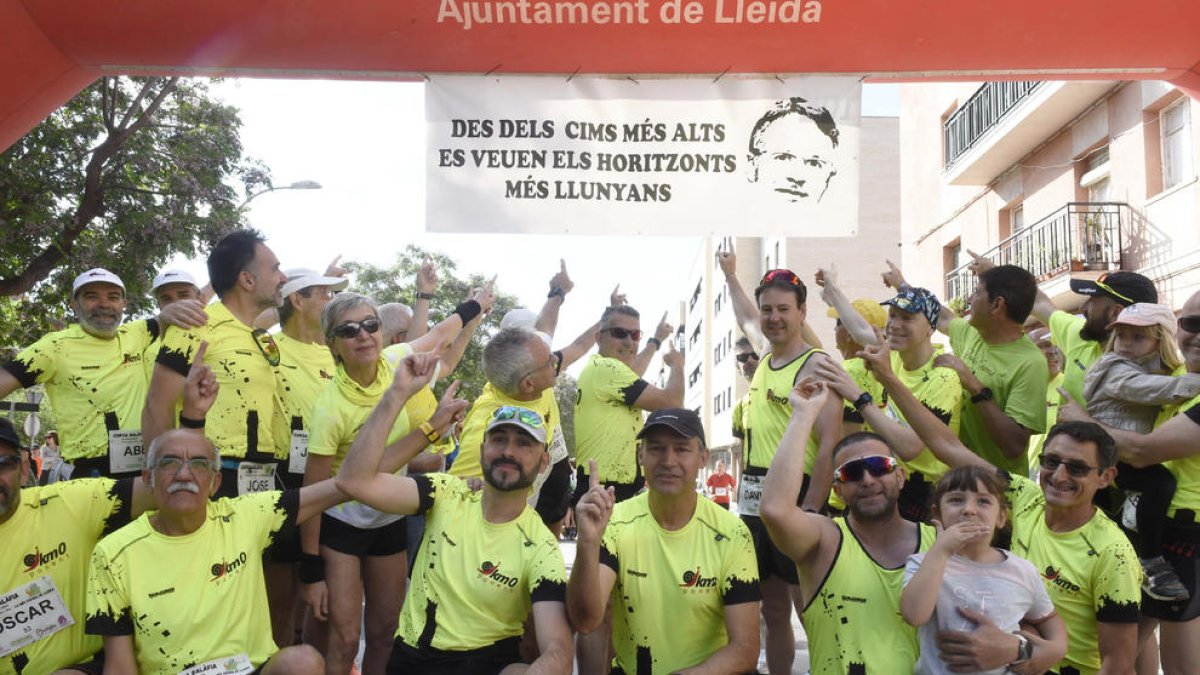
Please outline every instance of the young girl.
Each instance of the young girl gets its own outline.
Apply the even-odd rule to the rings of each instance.
[[[1170,375],[1181,368],[1183,361],[1174,337],[1176,319],[1167,305],[1138,303],[1125,308],[1108,328],[1111,332],[1105,354],[1091,366],[1085,376],[1083,392],[1089,414],[1100,422],[1119,429],[1149,434],[1163,406],[1186,401],[1200,393],[1200,374]],[[1143,590],[1153,598],[1165,601],[1186,601],[1190,595],[1162,554],[1162,538],[1170,503],[1176,487],[1174,476],[1161,465],[1139,468],[1118,462],[1117,484],[1128,496],[1122,524],[1137,535],[1132,538],[1144,569]]]
[[[1067,652],[1067,633],[1033,564],[991,544],[995,534],[1006,523],[1007,509],[999,476],[995,470],[975,465],[950,469],[935,486],[933,511],[940,525],[936,541],[929,551],[908,556],[900,607],[904,621],[919,628],[920,656],[913,672],[922,675],[951,673],[941,657],[936,638],[938,631],[972,631],[978,626],[959,612],[960,607],[983,615],[1008,634],[1016,631],[1024,624],[1036,624],[1039,636],[1023,632],[1033,649],[1014,654],[1012,664],[987,673],[1024,672],[1043,672],[1059,662]]]

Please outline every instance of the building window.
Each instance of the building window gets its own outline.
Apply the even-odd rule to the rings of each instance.
[[[1191,179],[1194,174],[1191,149],[1190,98],[1186,97],[1162,111],[1160,124],[1162,140],[1163,184],[1165,190]]]
[[[695,306],[701,294],[702,290],[702,285],[703,281],[701,280],[697,285],[691,298],[689,305],[689,312],[695,311]]]

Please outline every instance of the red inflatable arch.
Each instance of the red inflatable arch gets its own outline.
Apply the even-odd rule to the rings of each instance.
[[[407,79],[434,72],[571,73],[739,73],[848,72],[903,79],[1163,79],[1200,96],[1200,2],[1193,0],[641,0],[0,0],[0,149],[5,148],[94,79],[105,74],[162,74],[381,79]]]

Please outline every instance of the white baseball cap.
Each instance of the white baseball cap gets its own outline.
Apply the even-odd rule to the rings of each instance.
[[[154,278],[150,291],[151,295],[159,288],[165,285],[176,283],[186,283],[198,289],[199,285],[191,274],[183,270],[177,269],[169,269],[163,271]]]
[[[535,330],[538,314],[528,308],[522,307],[518,307],[509,311],[502,317],[500,325],[501,330],[516,329]]]
[[[343,277],[331,277],[320,274],[314,270],[306,268],[297,268],[286,271],[288,279],[280,291],[284,297],[309,287],[318,286],[327,286],[338,291],[342,290],[348,286],[349,280]]]
[[[72,295],[74,296],[83,286],[93,283],[108,283],[120,287],[124,292],[125,286],[121,279],[113,273],[103,268],[93,268],[77,276],[73,282]]]

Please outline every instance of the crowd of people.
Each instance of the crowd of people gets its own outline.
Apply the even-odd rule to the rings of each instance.
[[[53,480],[39,485],[16,428],[0,422],[0,635],[0,675],[464,673],[750,673],[758,667],[761,635],[768,673],[791,673],[795,654],[794,611],[804,624],[812,673],[1189,673],[1200,664],[1195,513],[1200,507],[1200,292],[1176,315],[1145,276],[1124,270],[1070,283],[1085,300],[1078,315],[1057,309],[1026,270],[977,257],[968,318],[960,317],[888,262],[880,298],[846,298],[831,267],[815,271],[814,282],[835,323],[836,360],[807,323],[808,287],[793,270],[769,270],[749,292],[738,282],[734,252],[718,253],[741,331],[736,357],[750,390],[734,409],[739,475],[711,457],[701,417],[684,406],[683,360],[665,318],[643,342],[640,315],[617,290],[586,332],[556,346],[558,314],[574,285],[563,263],[540,310],[514,309],[486,339],[480,366],[487,380],[474,402],[462,399],[453,375],[495,299],[490,281],[434,323],[428,313],[439,283],[432,263],[420,267],[411,305],[387,304],[350,291],[343,269],[286,269],[257,232],[239,229],[212,247],[207,287],[180,270],[164,270],[152,283],[158,315],[127,323],[124,282],[103,268],[82,272],[72,286],[73,325],[43,337],[0,368],[0,395],[42,384],[57,416]],[[553,384],[562,369],[584,358],[574,410],[574,448],[568,448]],[[569,575],[557,540],[568,521],[577,540]],[[642,377],[657,353],[670,372],[660,387]]]

